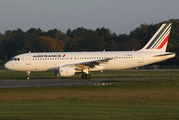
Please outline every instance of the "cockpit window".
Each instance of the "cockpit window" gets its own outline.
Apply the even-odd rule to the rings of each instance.
[[[20,58],[13,58],[12,60],[16,61],[20,61]]]

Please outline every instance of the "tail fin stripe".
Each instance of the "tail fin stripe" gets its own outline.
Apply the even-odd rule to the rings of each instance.
[[[165,28],[166,30],[166,26],[168,25],[165,25],[162,29],[157,35],[154,39],[149,45],[146,49],[150,49],[152,46],[156,41],[163,32]]]
[[[159,29],[157,31],[148,42],[140,51],[146,51],[161,52],[165,52],[167,47],[167,45],[169,38],[170,33],[172,25],[172,23],[168,23],[167,25],[167,23],[163,23]]]
[[[146,49],[150,49],[152,46],[157,40],[161,35],[167,28],[169,24],[166,24],[162,29],[157,35],[154,39]]]
[[[162,36],[160,40],[159,39],[153,49],[157,49],[157,48],[166,38],[170,32],[170,30],[168,31],[163,35]]]
[[[168,26],[169,25],[171,24],[166,24],[162,29],[157,35],[154,39],[149,45],[146,49],[150,49],[152,46],[161,35],[166,29]]]
[[[169,35],[168,33],[168,35],[165,39],[160,45],[157,49],[161,49],[166,43],[168,41],[170,33]]]
[[[157,48],[158,44],[160,44],[162,42],[163,38],[164,38],[169,34],[170,30],[169,31],[170,27],[168,27],[168,29],[161,35],[159,39],[151,49],[153,49]]]

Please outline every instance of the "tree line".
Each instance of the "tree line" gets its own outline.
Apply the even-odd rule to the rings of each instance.
[[[149,40],[158,29],[162,23],[172,23],[172,27],[168,44],[167,50],[172,52],[179,53],[179,19],[169,19],[171,20],[161,22],[157,24],[142,24],[138,27],[130,31],[129,35],[125,34],[121,34],[111,33],[110,29],[104,28],[98,28],[95,30],[88,29],[81,27],[73,30],[69,29],[64,33],[59,30],[55,29],[47,31],[48,32],[43,31],[39,28],[31,28],[27,31],[22,31],[21,29],[13,30],[8,30],[3,34],[0,33],[0,62],[1,66],[5,62],[10,59],[17,54],[26,53],[30,51],[35,52],[61,52],[65,51],[69,52],[86,51],[104,51],[102,50],[111,51],[127,51],[138,50],[142,48]],[[178,61],[179,59],[178,53],[176,57],[159,64],[172,64],[179,65]]]

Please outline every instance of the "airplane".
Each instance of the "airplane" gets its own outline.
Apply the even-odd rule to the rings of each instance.
[[[77,73],[82,73],[81,79],[90,79],[91,77],[90,72],[92,71],[115,70],[119,70],[133,68],[159,62],[175,57],[175,53],[171,52],[166,52],[167,45],[170,33],[172,23],[165,23],[161,25],[161,26],[158,30],[149,41],[143,48],[137,51],[108,51],[84,52],[44,52],[30,53],[32,52],[20,54],[14,57],[9,61],[5,64],[5,68],[16,71],[25,71],[27,74],[27,79],[30,79],[30,74],[31,72],[40,71],[53,71],[55,76],[57,76],[66,77],[75,75]]]

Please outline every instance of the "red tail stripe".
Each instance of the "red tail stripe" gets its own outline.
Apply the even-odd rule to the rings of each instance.
[[[157,49],[161,49],[166,43],[168,41],[170,33],[169,35],[168,33],[168,35],[160,45]]]

